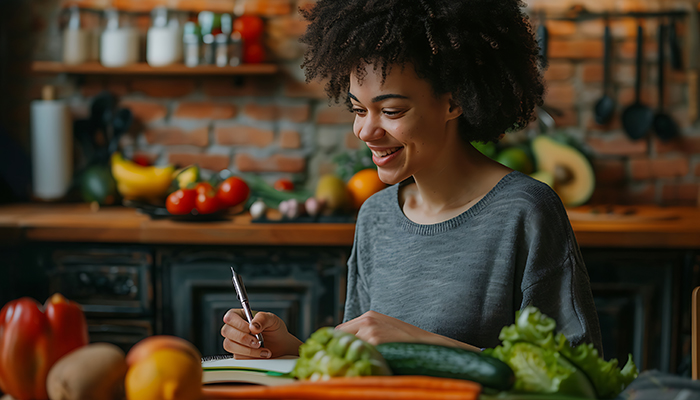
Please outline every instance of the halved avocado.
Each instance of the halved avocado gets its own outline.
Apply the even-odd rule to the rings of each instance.
[[[544,183],[553,188],[554,184],[554,177],[550,172],[543,170],[533,172],[529,176],[540,181]]]
[[[595,176],[591,164],[579,150],[571,146],[557,142],[546,136],[539,136],[532,141],[532,148],[537,161],[537,170],[551,174],[554,178],[553,188],[558,194],[565,206],[573,207],[581,205],[590,199],[595,187]]]
[[[191,183],[195,183],[199,181],[200,177],[200,171],[198,165],[194,164],[183,168],[175,172],[174,180],[177,184],[177,189],[183,189],[188,187]]]

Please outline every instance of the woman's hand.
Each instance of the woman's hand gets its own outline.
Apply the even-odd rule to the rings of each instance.
[[[379,313],[372,311],[368,311],[360,316],[337,326],[336,329],[351,333],[363,340],[373,345],[377,345],[382,343],[397,342],[422,343],[464,348],[473,351],[480,351],[480,349],[474,346],[440,335],[429,332],[395,318]]]
[[[257,312],[250,324],[246,320],[242,309],[230,309],[223,317],[224,324],[220,332],[224,338],[223,345],[224,349],[238,358],[265,358],[278,357],[286,355],[298,355],[298,349],[302,342],[288,332],[286,325],[281,319],[272,313],[264,312]],[[260,349],[260,344],[255,335],[262,332],[265,347]]]

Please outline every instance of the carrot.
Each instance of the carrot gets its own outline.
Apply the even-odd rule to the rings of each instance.
[[[403,375],[401,376],[375,376],[353,377],[341,377],[318,381],[302,383],[297,384],[304,384],[339,387],[343,386],[354,387],[388,387],[411,388],[417,388],[439,390],[452,390],[481,391],[481,385],[475,382],[460,379],[456,379],[433,377],[418,375],[413,376],[409,375]]]
[[[270,387],[264,386],[248,386],[208,387],[203,388],[203,400],[224,399],[259,399],[350,400],[360,399],[367,400],[421,400],[425,399],[446,400],[472,400],[477,398],[481,391],[481,385],[469,381],[453,379],[422,376],[371,376],[352,378],[333,378],[329,380],[312,382],[306,381],[287,385]]]
[[[480,392],[472,391],[438,390],[411,388],[346,387],[335,387],[304,385],[285,385],[279,386],[212,388],[202,388],[202,400],[229,399],[274,399],[297,400],[423,400],[427,399],[436,400],[476,400]]]

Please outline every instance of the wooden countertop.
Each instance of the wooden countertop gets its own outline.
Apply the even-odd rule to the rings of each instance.
[[[165,219],[153,219],[131,208],[121,207],[104,207],[93,211],[88,204],[14,204],[0,206],[0,239],[37,241],[169,244],[258,245],[291,245],[350,246],[353,240],[354,223],[253,223],[248,214],[232,215],[221,221],[204,222],[176,221]],[[569,216],[579,244],[583,247],[610,247],[700,249],[700,209],[690,207],[664,208],[652,206],[616,207],[596,207],[586,206],[569,210]]]

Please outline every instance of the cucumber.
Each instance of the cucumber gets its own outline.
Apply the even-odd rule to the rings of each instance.
[[[515,376],[511,368],[505,363],[491,356],[459,348],[419,343],[385,343],[374,346],[382,355],[395,375],[421,375],[469,380],[476,382],[486,387],[498,390],[508,390],[514,385]]]

